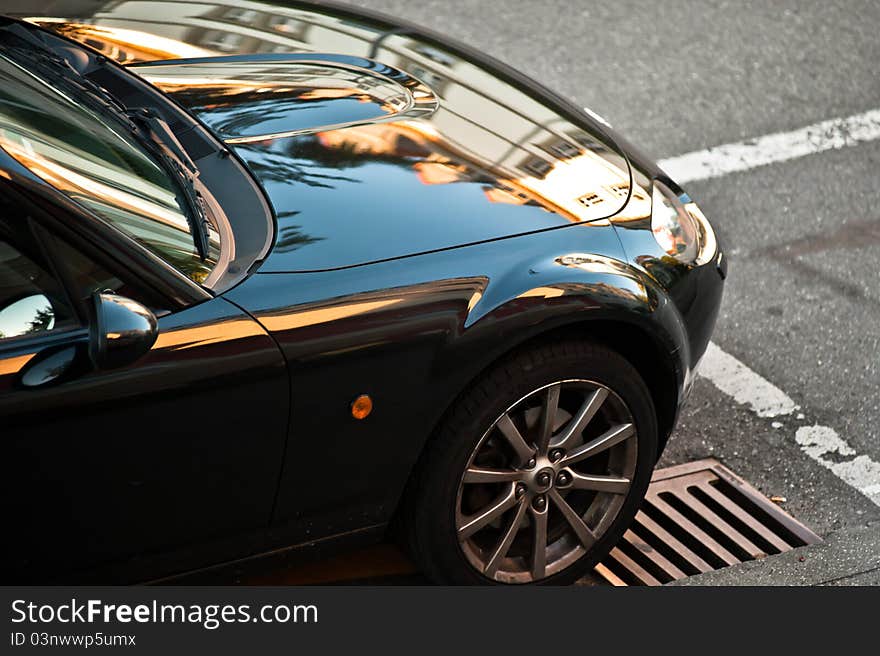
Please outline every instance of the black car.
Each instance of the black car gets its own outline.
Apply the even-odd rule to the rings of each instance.
[[[575,580],[611,549],[632,520],[706,348],[720,304],[726,264],[709,222],[682,189],[599,120],[496,61],[423,29],[334,4],[116,1],[103,3],[28,2],[25,14],[0,18],[0,427],[4,526],[2,582],[127,582],[216,575],[343,543],[381,540],[393,527],[428,577],[444,583],[560,583]]]

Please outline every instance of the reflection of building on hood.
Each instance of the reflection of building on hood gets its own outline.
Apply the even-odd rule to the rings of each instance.
[[[367,124],[423,118],[436,112],[439,101],[430,89],[404,72],[374,61],[345,55],[327,55],[289,54],[249,58],[212,57],[199,60],[182,60],[132,65],[129,70],[141,76],[195,114],[229,144],[237,144]]]
[[[413,121],[370,126],[360,126],[341,130],[318,133],[321,143],[328,148],[348,148],[361,154],[409,156],[419,158],[412,164],[423,184],[449,184],[461,181],[485,180],[490,183],[484,189],[487,199],[491,202],[521,205],[528,203],[536,204],[567,217],[572,222],[589,221],[608,216],[608,204],[618,204],[629,195],[629,176],[604,157],[565,141],[567,157],[563,157],[558,146],[553,164],[540,156],[529,156],[517,167],[496,165],[484,158],[480,158],[472,151],[457,149],[432,130],[424,130],[421,122]],[[647,204],[648,214],[651,208],[647,193],[640,189],[633,192],[626,214],[641,212],[633,204]]]
[[[335,99],[349,99],[362,103],[375,103],[384,113],[392,113],[398,109],[398,103],[366,93],[360,89],[324,86],[292,86],[287,79],[282,84],[264,80],[219,79],[209,78],[190,78],[175,78],[162,81],[162,89],[188,106],[195,104],[202,108],[215,108],[227,106],[236,106],[252,102],[265,102],[271,93],[271,101],[294,99],[301,102],[313,102]],[[151,79],[154,84],[161,80]]]
[[[100,52],[109,58],[124,64],[158,60],[216,56],[221,53],[216,50],[199,47],[174,39],[166,38],[155,34],[134,29],[93,25],[77,22],[65,22],[54,19],[38,18],[36,22],[69,38],[83,43]]]

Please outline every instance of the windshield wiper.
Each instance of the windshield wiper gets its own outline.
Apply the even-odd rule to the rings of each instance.
[[[188,216],[196,250],[201,260],[205,261],[208,257],[209,245],[208,219],[204,200],[195,183],[195,179],[198,175],[198,169],[195,165],[166,122],[149,109],[140,109],[125,112],[125,117],[135,125],[135,129],[142,133],[143,140],[168,172],[175,178],[185,195],[187,204],[191,211]]]
[[[204,200],[195,183],[199,171],[166,122],[148,108],[129,110],[108,91],[81,73],[64,58],[47,49],[45,45],[28,38],[29,47],[17,44],[7,49],[8,54],[18,55],[42,70],[55,84],[115,118],[139,143],[147,148],[159,161],[165,171],[174,178],[182,192],[189,210],[186,214],[198,256],[203,261],[207,260],[209,253],[209,224]]]

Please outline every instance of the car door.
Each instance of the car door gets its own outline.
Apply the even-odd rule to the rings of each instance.
[[[259,549],[270,517],[281,465],[288,418],[289,390],[284,361],[276,345],[259,324],[220,296],[178,312],[164,313],[161,301],[120,272],[110,270],[4,205],[0,218],[0,447],[5,556],[0,561],[3,583],[97,578],[102,581],[136,580],[169,574],[244,555]],[[110,370],[97,371],[86,357],[90,320],[82,308],[92,293],[108,289],[149,306],[160,315],[158,336],[150,351],[133,364]]]

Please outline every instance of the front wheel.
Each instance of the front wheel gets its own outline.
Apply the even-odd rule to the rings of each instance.
[[[508,583],[568,583],[583,575],[613,548],[635,515],[647,489],[654,465],[658,438],[655,413],[650,394],[637,371],[625,358],[603,347],[583,342],[549,344],[522,351],[483,376],[455,404],[421,460],[408,495],[406,519],[411,550],[425,573],[436,582],[459,584]]]

